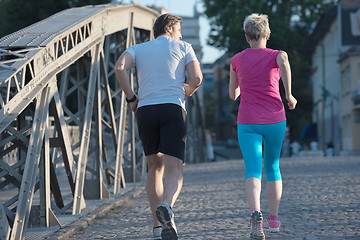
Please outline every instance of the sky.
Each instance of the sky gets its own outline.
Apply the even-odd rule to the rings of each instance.
[[[196,3],[198,12],[203,13],[204,9],[203,4],[201,0],[124,0],[123,3],[125,4],[134,3],[146,6],[149,5],[153,5],[162,6],[166,7],[168,12],[172,14],[177,15],[184,17],[192,17],[194,12],[194,6]],[[206,44],[208,37],[210,29],[209,21],[207,20],[206,16],[201,16],[199,22],[200,20],[200,39],[202,46],[203,54],[202,63],[212,63],[218,59],[224,52],[217,49]]]

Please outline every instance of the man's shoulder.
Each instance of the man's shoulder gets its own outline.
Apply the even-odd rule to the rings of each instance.
[[[189,43],[185,41],[176,39],[171,39],[170,42],[171,45],[175,47],[181,51],[185,51],[183,52],[187,53],[192,50],[192,45]]]
[[[150,44],[152,44],[150,43],[154,40],[150,41],[149,41],[136,44],[130,47],[135,49],[136,48],[140,48],[145,47]]]
[[[184,46],[185,47],[191,47],[191,44],[183,40],[172,39],[178,42],[179,44]]]

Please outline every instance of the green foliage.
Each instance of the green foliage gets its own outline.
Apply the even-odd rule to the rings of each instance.
[[[0,3],[0,37],[4,36],[16,31],[41,20],[57,12],[68,8],[68,5],[66,1],[56,0],[40,0],[36,1],[20,0],[2,0]]]
[[[205,14],[210,19],[211,29],[209,44],[219,48],[226,49],[234,53],[242,50],[248,47],[244,34],[243,27],[243,21],[246,16],[252,13],[260,13],[269,15],[270,27],[272,31],[268,44],[270,48],[279,49],[283,49],[287,51],[292,51],[301,47],[308,35],[312,25],[326,9],[336,4],[336,0],[243,0],[233,0],[229,1],[217,0],[202,0],[206,9]]]
[[[204,101],[205,113],[205,127],[211,131],[209,132],[214,132],[216,131],[214,115],[215,113],[215,109],[214,92],[212,91],[207,90],[205,91],[204,92],[204,99],[206,99],[206,101]]]
[[[112,0],[0,0],[0,38],[23,28],[41,20],[50,16],[65,9],[72,7],[76,7],[90,5],[108,3]]]
[[[112,1],[110,0],[68,0],[69,4],[72,7],[77,7],[89,5],[96,5],[109,3]]]
[[[249,47],[244,35],[243,26],[243,22],[245,17],[252,13],[268,14],[269,18],[271,33],[267,46],[272,49],[283,50],[288,53],[290,62],[292,69],[292,87],[294,96],[298,99],[298,105],[295,111],[287,111],[287,117],[292,140],[298,139],[302,128],[305,125],[311,122],[312,106],[313,108],[312,100],[311,87],[309,82],[310,70],[310,56],[306,56],[301,53],[305,42],[309,35],[313,25],[324,12],[331,7],[337,4],[337,0],[233,0],[229,1],[217,0],[203,0],[205,11],[205,15],[210,19],[211,29],[208,42],[211,45],[220,49],[227,49],[232,55]]]

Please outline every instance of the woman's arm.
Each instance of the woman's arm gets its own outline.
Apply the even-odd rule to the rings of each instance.
[[[125,53],[122,53],[115,66],[115,73],[118,81],[121,87],[125,94],[127,99],[132,99],[135,95],[131,87],[129,79],[129,76],[127,72],[132,66],[133,64],[133,60],[131,54],[127,52],[123,52]],[[138,101],[137,97],[136,100],[130,103],[131,111],[136,112]]]
[[[288,102],[289,109],[291,110],[295,109],[297,102],[297,100],[292,96],[291,87],[291,70],[289,62],[287,53],[283,51],[282,51],[278,54],[277,59],[277,63],[280,69],[282,81],[284,86],[285,92],[285,96]]]
[[[233,69],[231,63],[230,65],[230,73],[229,90],[229,95],[232,100],[235,100],[239,97],[240,93],[240,87],[238,85],[238,81],[236,72]]]

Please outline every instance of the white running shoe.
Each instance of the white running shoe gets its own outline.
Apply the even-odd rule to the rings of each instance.
[[[162,240],[176,240],[178,239],[176,226],[175,225],[174,218],[174,214],[172,210],[169,205],[165,202],[163,202],[158,206],[156,210],[156,214],[157,218],[162,225],[162,232],[161,234]]]
[[[162,227],[160,226],[153,228],[153,240],[162,240],[161,235],[162,231]]]
[[[250,239],[261,240],[265,239],[265,235],[263,231],[263,217],[261,212],[256,210],[252,212],[250,218]]]

